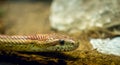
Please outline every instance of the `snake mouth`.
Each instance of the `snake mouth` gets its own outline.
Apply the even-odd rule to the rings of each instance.
[[[51,52],[55,52],[53,51],[58,52],[65,52],[72,51],[78,48],[79,46],[79,42],[75,43],[74,43],[67,45],[63,45],[59,46],[58,44],[58,46],[54,46],[46,48],[47,53],[48,51]]]

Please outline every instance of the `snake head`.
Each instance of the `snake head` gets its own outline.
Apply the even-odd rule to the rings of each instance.
[[[77,47],[78,49],[79,43],[79,42],[74,41],[72,38],[61,35],[63,36],[60,35],[58,36],[53,35],[55,36],[52,35],[52,37],[49,37],[49,40],[47,40],[45,45],[43,45],[47,47],[44,47],[44,51],[42,52],[65,52],[75,50]]]

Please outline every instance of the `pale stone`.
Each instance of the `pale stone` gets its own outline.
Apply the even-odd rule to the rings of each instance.
[[[99,52],[106,54],[111,54],[115,55],[120,56],[120,37],[115,37],[117,38],[109,39],[110,38],[104,39],[91,39],[90,41],[93,47],[93,49],[95,49]]]
[[[120,7],[119,8],[120,4],[120,1],[118,0],[53,0],[52,7],[51,5],[51,10],[50,19],[51,27],[60,31],[78,31],[90,29],[93,27],[103,27],[107,24],[110,24],[114,22],[119,22],[120,20],[119,21],[120,14],[119,16],[120,9],[119,11]]]

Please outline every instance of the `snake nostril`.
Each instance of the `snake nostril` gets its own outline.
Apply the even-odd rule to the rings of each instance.
[[[63,40],[59,40],[60,44],[60,45],[64,45],[65,41]]]

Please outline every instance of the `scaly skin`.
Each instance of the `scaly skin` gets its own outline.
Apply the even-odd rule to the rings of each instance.
[[[77,43],[72,39],[68,37],[63,35],[49,34],[37,34],[35,35],[28,35],[30,36],[26,35],[18,35],[10,36],[4,35],[0,35],[0,51],[13,51],[28,52],[58,52],[71,51],[76,49],[79,45],[79,43]]]

